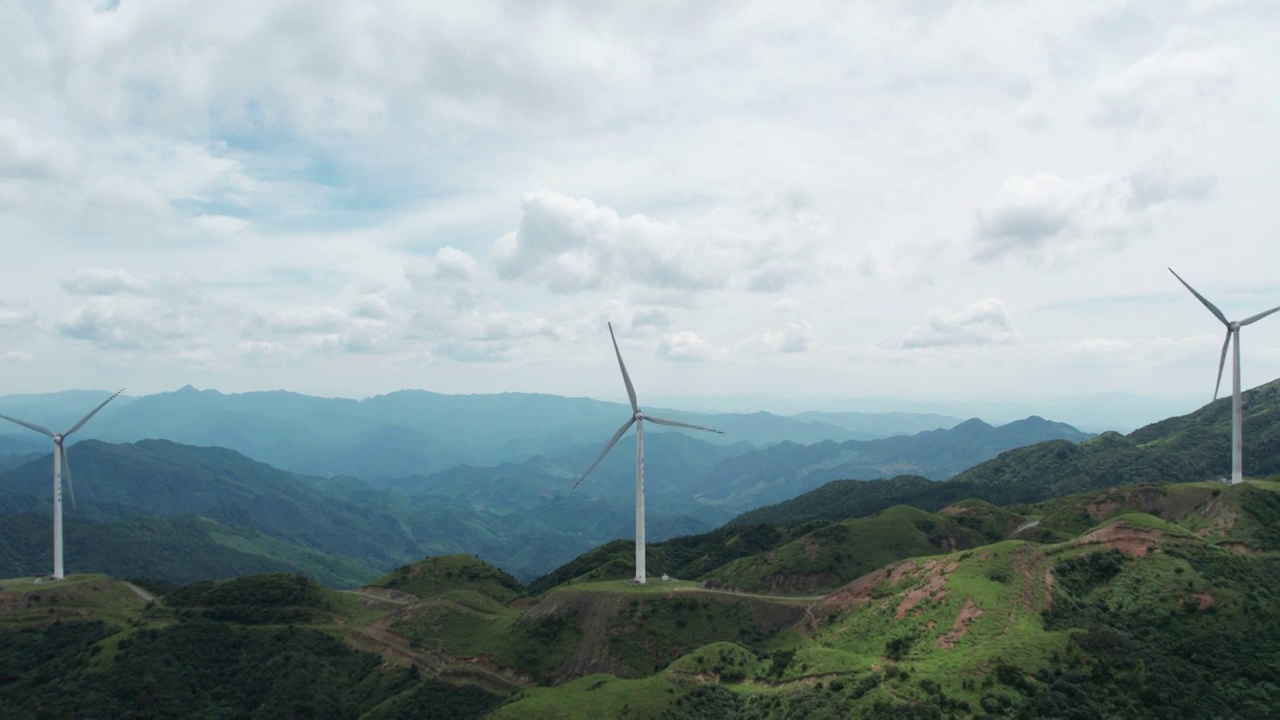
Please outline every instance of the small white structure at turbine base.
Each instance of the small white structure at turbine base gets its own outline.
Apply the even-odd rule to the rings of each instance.
[[[125,391],[121,389],[109,397],[64,433],[56,433],[43,426],[4,415],[0,417],[50,437],[54,441],[53,464],[53,579],[64,579],[63,546],[62,485],[64,476],[73,510],[75,506],[74,490],[71,481],[69,462],[65,447],[66,438],[82,427],[109,402]]]
[[[636,569],[635,582],[639,584],[646,584],[646,545],[645,528],[643,423],[647,421],[662,425],[700,430],[721,434],[722,431],[667,419],[660,418],[643,413],[638,405],[636,393],[623,361],[610,323],[609,330],[632,410],[632,417],[620,427],[602,451],[572,487],[576,488],[602,460],[632,425],[636,425],[636,491],[635,512],[636,522],[635,537],[635,565]]]
[[[1232,407],[1232,467],[1231,484],[1237,484],[1243,481],[1242,423],[1243,425],[1240,359],[1240,332],[1243,327],[1256,322],[1280,310],[1279,306],[1239,321],[1229,321],[1217,307],[1169,268],[1170,272],[1227,328],[1222,350],[1214,397],[1216,401],[1220,386],[1229,346],[1233,346]]]

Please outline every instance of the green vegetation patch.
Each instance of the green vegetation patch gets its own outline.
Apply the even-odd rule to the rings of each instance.
[[[210,619],[254,624],[303,623],[310,622],[319,610],[331,610],[333,606],[326,589],[301,574],[282,574],[258,575],[217,582],[208,581],[191,584],[168,593],[163,598],[166,605],[178,610],[181,616],[198,616]]]
[[[422,598],[432,597],[453,590],[470,589],[505,603],[524,594],[524,588],[515,578],[503,571],[471,555],[457,554],[429,558],[400,568],[369,584],[412,594]]]

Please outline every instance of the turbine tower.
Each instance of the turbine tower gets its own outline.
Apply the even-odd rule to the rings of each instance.
[[[79,429],[112,400],[125,391],[121,389],[104,401],[65,432],[60,434],[51,431],[43,426],[1,414],[0,417],[50,437],[54,440],[53,465],[53,552],[54,560],[53,579],[60,580],[64,578],[61,486],[64,473],[73,511],[75,507],[74,493],[64,441],[70,435]]]
[[[645,515],[644,502],[643,441],[643,423],[647,421],[662,425],[700,430],[722,434],[722,431],[681,422],[657,417],[643,413],[638,405],[637,396],[624,364],[610,323],[609,330],[633,413],[631,418],[622,425],[607,444],[604,449],[573,486],[575,489],[603,459],[632,425],[636,425],[636,503],[635,507],[636,519],[635,562],[636,570],[635,583],[646,584]]]
[[[1220,310],[1173,271],[1170,267],[1170,271],[1226,328],[1226,334],[1222,350],[1214,397],[1216,401],[1220,386],[1229,346],[1233,346],[1233,367],[1232,426],[1232,484],[1243,483],[1242,432],[1242,405],[1240,367],[1240,329],[1280,310],[1280,306],[1238,321],[1229,321]]]

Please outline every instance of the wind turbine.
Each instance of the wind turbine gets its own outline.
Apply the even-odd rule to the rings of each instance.
[[[1229,321],[1220,310],[1173,271],[1170,267],[1170,272],[1220,321],[1226,326],[1226,334],[1222,350],[1214,397],[1216,401],[1224,369],[1229,345],[1234,345],[1233,360],[1232,435],[1232,484],[1243,483],[1242,436],[1242,405],[1240,367],[1240,328],[1256,322],[1280,310],[1280,306],[1257,314],[1240,321]]]
[[[723,434],[722,431],[681,422],[657,417],[643,413],[638,405],[637,396],[624,364],[610,322],[608,327],[632,409],[632,417],[621,426],[608,443],[604,449],[573,486],[575,489],[602,460],[632,425],[636,425],[636,503],[635,507],[636,519],[635,562],[636,570],[635,583],[646,584],[645,551],[645,529],[643,451],[643,423],[647,421],[662,425],[687,428]]]
[[[1,414],[0,417],[50,437],[54,440],[53,467],[53,546],[54,562],[53,579],[59,580],[64,579],[61,482],[65,471],[67,487],[73,511],[75,507],[74,493],[70,475],[69,464],[64,443],[65,439],[83,426],[108,403],[125,391],[121,389],[104,401],[65,432],[60,434],[51,431],[43,426]]]

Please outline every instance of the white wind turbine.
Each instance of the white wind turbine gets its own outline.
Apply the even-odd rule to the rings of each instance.
[[[1243,483],[1242,434],[1242,405],[1240,367],[1240,329],[1280,310],[1280,306],[1239,321],[1229,321],[1220,310],[1173,271],[1170,267],[1170,272],[1220,321],[1226,326],[1226,334],[1222,350],[1218,376],[1214,396],[1216,401],[1224,369],[1229,345],[1234,345],[1233,360],[1232,433],[1232,484]]]
[[[633,413],[632,417],[617,431],[601,453],[572,487],[576,488],[603,459],[630,427],[634,424],[636,428],[636,521],[635,560],[636,570],[635,583],[646,584],[645,553],[645,530],[643,452],[643,422],[647,421],[662,425],[702,430],[722,434],[722,431],[644,414],[638,405],[637,396],[622,359],[610,322],[609,329]]]
[[[0,414],[0,418],[11,421],[52,438],[54,442],[53,465],[53,545],[54,563],[53,578],[59,580],[64,578],[61,486],[64,472],[72,507],[76,508],[68,461],[64,443],[65,439],[84,425],[108,403],[125,391],[121,389],[104,401],[64,433],[58,434],[42,426],[12,417]]]

